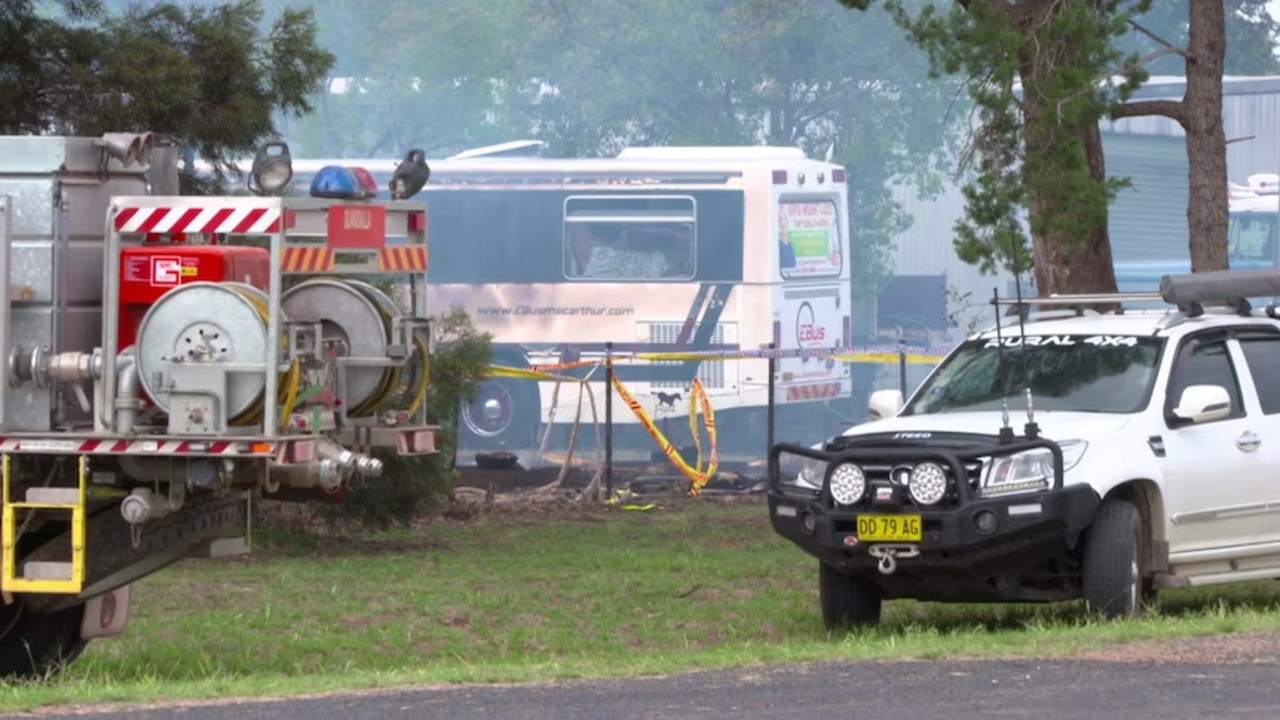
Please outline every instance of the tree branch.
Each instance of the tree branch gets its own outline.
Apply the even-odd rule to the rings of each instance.
[[[1185,58],[1189,59],[1189,54],[1187,50],[1179,47],[1157,35],[1131,18],[1126,20],[1134,29],[1165,46],[1166,50],[1163,54],[1168,54],[1175,52],[1181,55]],[[1155,55],[1152,59],[1161,55]]]
[[[1112,109],[1111,116],[1112,120],[1135,117],[1150,116],[1161,116],[1169,118],[1183,124],[1184,106],[1183,101],[1171,100],[1144,100],[1123,103],[1116,106]]]

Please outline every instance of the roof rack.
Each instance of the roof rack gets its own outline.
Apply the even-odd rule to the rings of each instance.
[[[1143,302],[1163,302],[1176,306],[1178,310],[1194,318],[1203,314],[1205,304],[1229,305],[1242,315],[1252,314],[1251,298],[1280,298],[1280,268],[1213,271],[1208,272],[1162,275],[1159,293],[1122,293],[1056,294],[1046,297],[1018,298],[996,297],[991,302],[995,305],[1011,306],[1010,314],[1026,313],[1029,306],[1074,308],[1080,315],[1087,306]]]

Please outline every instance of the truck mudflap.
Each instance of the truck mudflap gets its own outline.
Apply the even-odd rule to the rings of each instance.
[[[203,544],[222,538],[240,535],[245,504],[243,498],[237,494],[192,493],[178,511],[136,528],[124,519],[116,503],[99,511],[88,519],[86,534],[85,581],[79,594],[31,594],[24,598],[31,612],[50,613],[84,603],[107,592],[130,584],[182,559]],[[70,531],[45,543],[23,558],[19,562],[54,560],[70,555]]]

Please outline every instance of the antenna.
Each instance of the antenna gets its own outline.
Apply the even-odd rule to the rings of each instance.
[[[1036,439],[1039,435],[1039,428],[1034,419],[1034,414],[1032,393],[1029,383],[1024,354],[1025,350],[1025,338],[1024,319],[1026,314],[1021,291],[1020,274],[1016,272],[1016,259],[1015,263],[1015,288],[1018,305],[1019,339],[1019,348],[1020,366],[1024,383],[1027,421],[1024,427],[1024,435],[1029,439]]]
[[[1002,425],[999,432],[999,442],[1004,443],[1012,443],[1014,439],[1014,433],[1009,423],[1009,419],[1007,395],[1007,383],[1002,383]],[[1003,343],[1001,330],[999,294],[998,288],[993,288],[993,304],[995,308],[997,343],[997,368],[1003,367]]]

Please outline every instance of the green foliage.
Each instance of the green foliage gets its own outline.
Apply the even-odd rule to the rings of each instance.
[[[286,8],[266,27],[260,0],[234,0],[226,4],[181,6],[167,2],[130,5],[123,14],[111,12],[97,0],[59,0],[63,18],[41,16],[35,4],[26,0],[0,0],[0,98],[0,133],[40,133],[53,129],[66,134],[97,135],[104,132],[151,131],[164,136],[180,147],[196,151],[215,166],[217,180],[222,180],[227,161],[252,152],[260,142],[276,134],[276,112],[294,116],[310,112],[314,90],[333,64],[335,56],[316,45],[318,31],[313,11]],[[190,190],[192,178],[183,177]]]
[[[957,222],[955,245],[958,257],[989,272],[1001,266],[1019,273],[1032,265],[1022,216],[1029,209],[1029,231],[1036,240],[1054,239],[1065,252],[1097,228],[1106,228],[1107,206],[1127,181],[1107,178],[1090,166],[1089,136],[1114,105],[1126,99],[1147,76],[1136,54],[1121,51],[1118,40],[1129,32],[1128,18],[1149,9],[1151,0],[1106,0],[1055,3],[1051,6],[988,1],[932,3],[915,12],[902,0],[886,0],[884,5],[912,40],[927,53],[933,76],[956,75],[963,77],[977,116],[968,156],[974,176],[963,188],[968,216]],[[841,0],[847,6],[866,10],[872,0]],[[1103,85],[1103,77],[1120,74],[1120,82]]]
[[[890,184],[907,179],[927,193],[936,192],[955,129],[955,83],[929,80],[927,64],[882,10],[854,18],[833,2],[778,3],[771,0],[647,0],[633,4],[608,0],[493,0],[489,2],[391,0],[362,8],[357,18],[340,0],[320,0],[316,6],[324,38],[342,38],[336,74],[356,80],[344,92],[320,96],[316,115],[288,123],[287,133],[295,155],[335,157],[396,157],[415,145],[438,157],[472,146],[531,137],[547,142],[551,155],[606,156],[627,145],[790,143],[822,158],[834,145],[833,159],[848,167],[854,269],[859,283],[890,273],[891,239],[912,220],[891,199]]]
[[[449,312],[432,320],[435,343],[430,365],[430,382],[425,402],[429,422],[440,426],[437,436],[438,454],[415,457],[401,457],[392,452],[379,452],[378,457],[385,463],[382,476],[374,479],[356,478],[351,481],[349,496],[344,503],[325,507],[331,518],[342,517],[355,520],[370,528],[385,529],[394,525],[406,525],[413,519],[435,512],[452,491],[456,478],[455,461],[458,412],[463,401],[473,399],[478,385],[491,362],[490,335],[477,330],[468,315],[457,307]]]
[[[1274,51],[1280,39],[1280,26],[1267,10],[1274,0],[1224,0],[1224,12],[1226,38],[1225,73],[1231,75],[1272,75],[1280,73],[1280,63]],[[1134,19],[1144,28],[1162,40],[1183,48],[1188,44],[1189,0],[1160,0]],[[1166,49],[1163,43],[1141,32],[1132,32],[1119,42],[1123,48],[1144,55]],[[1176,52],[1155,59],[1147,66],[1152,75],[1184,75],[1186,58]]]

